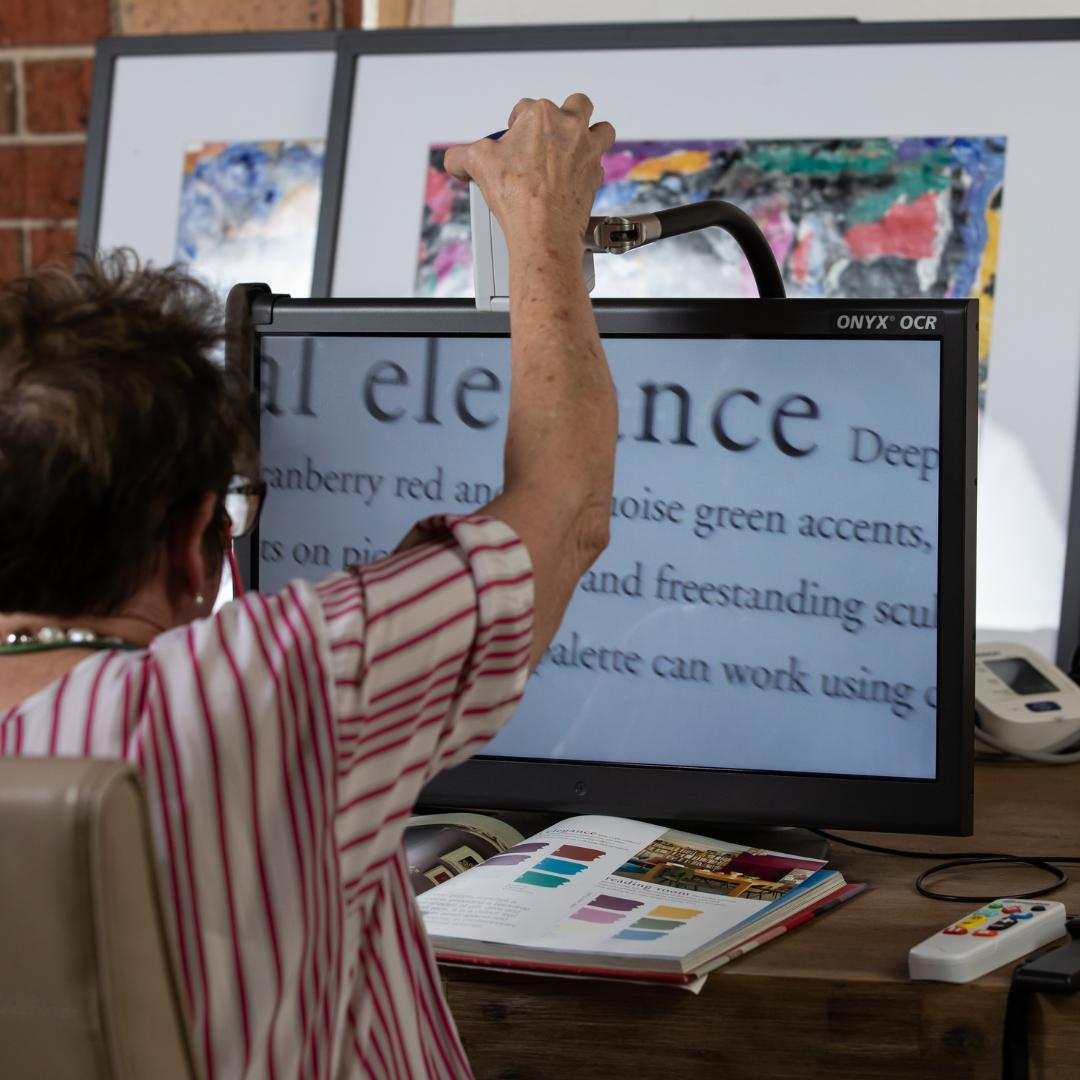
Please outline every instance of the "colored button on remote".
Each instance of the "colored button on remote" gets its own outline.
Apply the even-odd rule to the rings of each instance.
[[[1006,930],[1016,925],[1015,919],[1010,917],[998,920],[990,925],[988,929],[999,931]]]
[[[1034,917],[1031,912],[1019,912],[1013,917],[1018,920],[1025,920],[1030,919]]]
[[[998,902],[993,902],[987,905],[987,909],[992,910],[1000,910],[1003,906],[999,900]]]
[[[973,936],[984,937],[994,937],[998,936],[998,931],[990,929],[982,929],[975,931]]]
[[[968,933],[967,929],[957,926],[953,926],[945,929],[943,933],[947,935],[965,935]]]
[[[1006,906],[1003,906],[1001,910],[1005,914],[1014,914],[1022,910],[1020,906],[1016,905],[1010,905]]]
[[[1042,912],[1046,910],[1045,905],[1037,904],[1039,905],[1033,905],[1030,910],[1033,912]]]

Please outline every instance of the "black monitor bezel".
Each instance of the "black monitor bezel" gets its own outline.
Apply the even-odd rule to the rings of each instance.
[[[957,719],[937,726],[937,778],[930,780],[545,761],[480,757],[439,776],[425,791],[423,801],[445,807],[531,810],[566,813],[603,812],[670,821],[825,826],[854,829],[969,835],[973,826],[974,617],[975,597],[975,514],[977,431],[977,301],[716,300],[700,301],[596,301],[594,305],[602,334],[615,337],[916,338],[941,342],[939,515],[938,668],[939,715]],[[381,300],[304,300],[274,297],[265,286],[248,290],[241,303],[231,303],[229,335],[234,361],[247,366],[258,385],[260,342],[269,337],[315,335],[506,336],[510,321],[505,313],[476,311],[471,301]],[[939,332],[883,333],[837,330],[836,317],[840,313],[937,314]],[[258,587],[257,531],[242,559],[252,587]]]

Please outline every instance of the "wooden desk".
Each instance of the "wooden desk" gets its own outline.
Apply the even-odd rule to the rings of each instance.
[[[871,882],[872,892],[711,975],[700,996],[673,989],[443,969],[449,1000],[478,1078],[506,1080],[645,1080],[652,1077],[722,1078],[729,1080],[938,1077],[995,1080],[1000,1074],[1001,1029],[1011,966],[964,986],[908,981],[907,949],[972,907],[922,899],[912,888],[913,875],[932,863],[862,853],[835,845],[830,860],[849,880]],[[1080,766],[983,765],[976,772],[976,836],[964,840],[859,834],[870,842],[947,850],[1001,850],[1032,854],[1080,853]],[[1080,994],[1070,997],[1040,997],[1032,1010],[1032,1078],[1080,1079]],[[938,880],[945,891],[1007,894],[1035,881],[1034,873],[1013,869]],[[1080,883],[1053,894],[1072,913],[1080,913]]]

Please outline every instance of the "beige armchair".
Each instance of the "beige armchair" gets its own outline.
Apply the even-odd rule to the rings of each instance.
[[[198,1076],[183,1015],[153,870],[145,804],[137,773],[123,762],[83,759],[0,758],[0,1071],[5,1077],[59,1080],[192,1080]]]

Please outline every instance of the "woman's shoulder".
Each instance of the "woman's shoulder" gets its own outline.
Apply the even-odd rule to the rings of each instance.
[[[252,591],[225,603],[210,616],[171,630],[155,639],[149,650],[158,662],[181,658],[191,661],[233,664],[261,654],[269,663],[274,656],[325,644],[326,623],[323,611],[327,595],[347,595],[352,575],[336,574],[318,584],[295,578],[273,593]]]
[[[153,708],[158,696],[183,729],[181,741],[202,744],[204,730],[211,732],[223,759],[246,752],[249,739],[262,746],[270,736],[259,717],[289,716],[289,723],[310,724],[321,730],[331,712],[330,654],[317,586],[297,579],[273,593],[248,593],[221,606],[211,616],[168,631],[154,640],[149,649]]]

